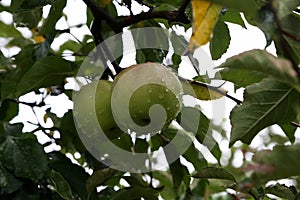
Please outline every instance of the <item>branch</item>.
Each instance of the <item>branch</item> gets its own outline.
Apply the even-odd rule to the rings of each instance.
[[[296,126],[294,127],[300,128],[300,124],[299,124],[295,122],[291,122],[291,125]]]
[[[191,0],[184,0],[184,1],[181,6],[178,10],[179,13],[184,13]]]
[[[160,18],[168,20],[170,22],[180,22],[185,24],[190,23],[190,21],[187,16],[184,12],[190,0],[185,0],[182,5],[178,10],[174,11],[152,11],[152,10],[135,15],[131,16],[127,16],[123,21],[118,21],[109,15],[100,7],[92,0],[83,0],[87,6],[92,12],[95,18],[101,19],[105,20],[110,27],[117,33],[121,33],[123,28],[139,22],[145,20],[149,19]]]

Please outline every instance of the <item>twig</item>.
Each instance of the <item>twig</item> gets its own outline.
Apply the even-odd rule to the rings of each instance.
[[[191,1],[192,0],[184,0],[184,1],[181,6],[178,10],[179,13],[184,13],[187,7]]]
[[[300,128],[300,124],[299,124],[295,122],[291,122],[291,125],[296,126],[294,127]]]
[[[239,105],[241,105],[243,102],[241,100],[237,99],[234,97],[230,95],[226,92],[222,90],[218,87],[212,86],[205,83],[201,83],[203,82],[189,80],[181,77],[178,78],[183,81],[192,82],[194,84],[201,85],[199,86],[207,87],[208,89],[218,93],[232,100]]]

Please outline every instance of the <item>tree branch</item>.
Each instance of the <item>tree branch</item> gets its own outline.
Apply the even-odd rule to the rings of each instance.
[[[190,21],[184,11],[188,5],[189,1],[191,0],[185,0],[182,5],[178,10],[172,11],[152,11],[152,10],[135,15],[131,16],[127,16],[126,18],[122,17],[123,18],[122,22],[115,19],[108,14],[92,0],[83,0],[87,6],[92,12],[95,18],[101,19],[105,20],[110,27],[117,33],[121,33],[123,28],[139,22],[145,20],[149,19],[160,18],[168,20],[170,22],[178,22],[186,24],[191,22]]]
[[[300,124],[299,124],[295,122],[291,122],[291,125],[296,126],[294,127],[300,128]]]

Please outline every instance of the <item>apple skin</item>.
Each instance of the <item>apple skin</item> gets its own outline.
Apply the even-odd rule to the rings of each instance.
[[[174,72],[165,66],[157,63],[145,63],[128,67],[117,75],[113,84],[112,111],[116,121],[123,131],[127,128],[139,134],[154,133],[166,128],[176,117],[181,110],[183,89],[180,81]]]

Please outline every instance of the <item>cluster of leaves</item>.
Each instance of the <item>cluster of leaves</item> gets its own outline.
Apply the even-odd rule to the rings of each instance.
[[[0,199],[125,199],[156,199],[160,196],[165,199],[200,199],[204,198],[219,199],[246,198],[262,199],[269,194],[288,199],[295,199],[299,198],[297,185],[289,187],[278,184],[266,186],[267,181],[294,177],[293,180],[298,183],[300,163],[297,158],[300,152],[300,145],[295,143],[295,132],[300,120],[300,68],[300,16],[298,8],[300,0],[242,0],[238,1],[228,0],[192,1],[200,4],[201,11],[191,7],[190,1],[168,0],[139,0],[138,3],[149,8],[148,12],[127,16],[118,16],[116,5],[127,7],[131,12],[131,1],[83,0],[88,7],[86,24],[80,24],[74,27],[67,27],[63,30],[56,29],[56,24],[59,19],[68,17],[63,12],[68,0],[12,0],[9,8],[0,4],[0,12],[9,12],[13,17],[13,24],[0,23],[0,37],[7,39],[6,49],[19,48],[19,52],[8,59],[1,50],[0,52]],[[220,66],[220,77],[235,84],[236,88],[245,88],[244,102],[233,109],[230,116],[232,126],[230,144],[232,151],[237,149],[232,145],[239,140],[244,143],[243,152],[253,151],[248,145],[261,130],[277,123],[287,136],[281,138],[272,151],[261,151],[256,153],[251,163],[245,163],[241,169],[235,169],[231,165],[221,168],[220,163],[222,151],[212,136],[213,131],[218,132],[225,139],[224,131],[218,126],[210,126],[211,121],[196,107],[184,107],[181,111],[191,118],[181,123],[183,136],[187,139],[188,131],[192,131],[194,124],[189,124],[196,118],[200,118],[195,135],[197,141],[207,146],[218,162],[217,166],[209,164],[194,144],[178,159],[170,165],[168,171],[158,171],[142,174],[131,174],[110,169],[97,160],[88,152],[79,139],[74,123],[72,109],[62,117],[58,117],[49,111],[49,106],[45,104],[44,99],[49,96],[66,95],[71,99],[71,91],[65,89],[66,79],[75,76],[82,61],[95,46],[110,36],[121,31],[125,27],[133,28],[142,27],[163,27],[168,29],[177,24],[188,30],[197,19],[195,13],[203,14],[202,20],[195,23],[202,28],[195,31],[205,34],[195,37],[210,39],[205,31],[213,31],[213,36],[210,42],[210,50],[213,59],[219,59],[226,51],[230,42],[228,22],[246,27],[241,12],[248,22],[258,27],[265,33],[267,44],[274,42],[277,50],[277,57],[264,50],[252,50],[230,58]],[[19,105],[29,106],[33,112],[36,107],[42,108],[47,112],[43,118],[52,120],[53,124],[52,128],[46,128],[38,122],[35,130],[29,133],[22,133],[23,124],[10,124],[11,120],[18,115]],[[157,135],[153,136],[150,142],[139,138],[133,145],[130,140],[124,140],[124,146],[129,146],[137,152],[147,152],[148,147],[153,151],[164,145],[179,131],[170,128]],[[175,41],[178,37],[171,34],[164,38],[156,37],[157,44],[168,45],[170,40],[174,49],[183,55],[172,55],[172,67],[177,70],[183,56],[187,56],[188,43],[183,38],[181,42]],[[64,42],[56,52],[50,47],[59,35],[70,34],[72,28],[86,26],[91,29],[92,35],[88,34],[81,40],[69,40]],[[136,52],[136,63],[153,62],[163,62],[168,52],[158,49],[143,49]],[[37,102],[23,102],[19,100],[21,96],[31,92],[42,98]],[[48,143],[40,144],[35,136],[43,133],[51,139]],[[61,150],[44,153],[44,148],[52,144],[60,145]],[[32,34],[30,38],[24,37],[16,27],[28,28]],[[43,18],[43,7],[51,5],[47,18]],[[65,155],[79,153],[81,157],[71,160]],[[64,59],[66,51],[71,52],[72,61]],[[195,171],[190,172],[185,163],[190,163]],[[119,58],[113,65],[118,72],[118,64]],[[289,141],[294,145],[282,146]],[[95,189],[99,186],[103,186],[100,192]],[[93,172],[90,176],[87,172],[90,168]],[[205,4],[207,9],[202,9],[201,4]],[[226,188],[236,192],[228,193]],[[58,132],[61,137],[54,137]],[[197,41],[200,45],[206,42]]]

